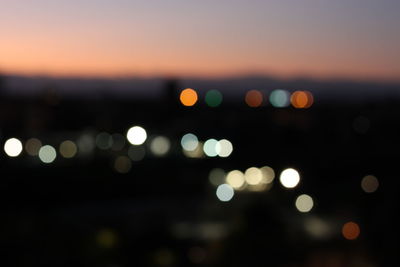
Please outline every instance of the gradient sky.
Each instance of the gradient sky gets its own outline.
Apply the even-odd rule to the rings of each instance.
[[[0,0],[0,71],[10,73],[91,76],[140,75],[217,76],[252,74],[271,74],[285,77],[303,75],[321,78],[342,77],[360,79],[400,80],[400,0],[211,0],[58,0]]]

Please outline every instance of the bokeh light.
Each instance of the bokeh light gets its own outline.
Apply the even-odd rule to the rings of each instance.
[[[301,212],[305,213],[310,211],[313,208],[314,204],[312,197],[306,194],[301,194],[303,195],[298,196],[295,202],[295,205],[297,209]]]
[[[191,133],[187,133],[189,134],[185,134],[181,139],[181,145],[184,150],[189,151],[195,151],[198,146],[199,142],[197,136]]]
[[[282,172],[280,176],[280,181],[283,186],[287,188],[293,188],[297,186],[300,180],[300,176],[297,170],[296,170],[292,168],[288,168],[283,171]]]
[[[233,151],[233,147],[232,143],[229,140],[223,139],[219,141],[218,142],[216,146],[216,151],[218,155],[218,156],[223,157],[229,157]]]
[[[114,164],[114,169],[119,173],[124,174],[129,172],[132,166],[131,160],[128,157],[124,156],[119,156],[115,159]]]
[[[234,190],[233,189],[230,185],[226,184],[223,184],[218,186],[216,191],[216,195],[220,201],[225,202],[229,201],[233,198],[234,194]]]
[[[127,133],[127,138],[129,142],[133,145],[139,145],[143,144],[146,140],[147,138],[147,134],[144,128],[143,128],[139,126],[134,126],[129,129]]]
[[[187,150],[183,149],[183,152],[186,157],[191,158],[201,158],[205,157],[203,149],[203,142],[197,142],[196,148],[193,150]]]
[[[128,150],[128,154],[129,158],[133,161],[140,161],[145,157],[146,153],[145,148],[142,146],[130,146]]]
[[[308,108],[312,106],[314,99],[313,100],[313,95],[308,91],[294,91],[296,92],[292,93],[290,100],[294,108]]]
[[[94,149],[95,145],[95,141],[92,135],[90,134],[83,134],[82,137],[81,135],[77,141],[79,151],[80,155],[81,153],[85,155],[92,153]]]
[[[153,139],[152,140],[150,144],[150,149],[153,154],[157,156],[163,156],[167,154],[169,152],[170,148],[170,142],[168,138],[164,136],[158,136]]]
[[[265,167],[260,168],[262,175],[262,182],[267,184],[272,183],[275,177],[275,173],[273,169],[272,168],[268,166],[263,166]]]
[[[313,237],[319,239],[325,239],[329,237],[332,233],[332,228],[330,224],[326,221],[318,217],[314,216],[307,216],[304,221],[304,226],[306,231]]]
[[[245,100],[246,104],[250,107],[258,107],[262,105],[263,100],[263,96],[261,92],[257,90],[251,90],[246,93]]]
[[[375,176],[371,175],[364,176],[361,182],[361,186],[364,192],[368,193],[372,193],[376,191],[377,190],[379,186],[379,182],[377,178]]]
[[[258,183],[260,184],[252,185],[248,185],[246,188],[246,190],[254,192],[262,192],[268,190],[272,187],[272,184]]]
[[[241,171],[237,170],[231,170],[226,176],[226,183],[230,185],[233,188],[237,190],[238,190],[242,189],[245,184],[245,177],[243,173]]]
[[[119,151],[123,149],[125,145],[126,141],[125,137],[121,134],[116,133],[112,135],[112,145],[111,149],[115,151]]]
[[[347,239],[348,240],[353,240],[357,239],[360,234],[360,228],[358,224],[354,222],[350,221],[350,222],[345,223],[342,228],[342,231],[343,237]]]
[[[203,149],[204,153],[209,157],[214,157],[218,155],[217,151],[217,147],[218,141],[215,139],[208,139],[204,144]]]
[[[4,145],[4,150],[6,154],[10,157],[16,157],[20,155],[23,149],[23,147],[21,141],[16,138],[11,138],[7,140]]]
[[[261,170],[255,167],[251,167],[246,170],[244,176],[246,183],[250,185],[256,185],[262,182],[263,175],[262,174]]]
[[[25,144],[25,149],[28,155],[33,156],[37,156],[40,148],[42,147],[42,144],[40,140],[36,138],[31,138],[27,140]]]
[[[101,247],[107,249],[113,248],[117,243],[118,239],[116,234],[115,233],[115,232],[110,229],[103,229],[98,232],[96,238],[97,240],[97,244]]]
[[[192,106],[197,102],[198,98],[197,92],[194,90],[190,88],[186,88],[188,89],[184,89],[180,94],[180,99],[181,103],[185,106]]]
[[[60,144],[59,149],[60,154],[65,158],[71,158],[75,156],[77,152],[77,147],[75,143],[69,140],[65,140],[67,141],[64,141]]]
[[[38,154],[40,159],[43,163],[52,163],[56,158],[57,153],[55,148],[49,145],[46,145],[41,147]]]
[[[112,146],[113,141],[112,137],[109,133],[105,132],[100,132],[96,137],[95,142],[98,148],[102,150],[106,150],[111,148]]]
[[[225,183],[226,175],[225,171],[223,169],[217,168],[215,168],[211,170],[209,174],[209,181],[212,185],[217,186],[221,185],[221,184]]]
[[[211,107],[217,107],[222,103],[223,99],[222,93],[217,90],[211,90],[206,93],[205,100],[206,104]]]
[[[290,102],[290,95],[288,91],[280,89],[278,89],[273,91],[272,91],[269,98],[270,102],[274,107],[281,108],[289,106]]]

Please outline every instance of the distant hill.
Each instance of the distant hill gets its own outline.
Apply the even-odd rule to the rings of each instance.
[[[290,91],[299,90],[309,90],[321,101],[327,100],[350,101],[360,101],[382,99],[400,98],[400,83],[366,82],[346,80],[314,80],[305,78],[289,79],[284,80],[266,76],[249,76],[245,77],[217,78],[212,79],[200,78],[192,78],[176,79],[178,89],[189,87],[196,89],[200,95],[204,94],[207,90],[216,89],[222,91],[226,99],[236,100],[243,97],[245,92],[252,89],[256,89],[267,93],[275,89],[286,89]],[[2,94],[11,95],[21,95],[31,96],[50,89],[62,95],[76,97],[102,98],[111,96],[116,97],[151,98],[160,98],[164,96],[164,90],[168,79],[160,77],[148,78],[140,78],[136,77],[126,78],[81,78],[77,77],[65,78],[38,76],[33,77],[25,76],[9,75],[3,77],[0,86]]]

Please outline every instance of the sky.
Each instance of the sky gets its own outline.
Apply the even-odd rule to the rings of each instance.
[[[200,0],[82,0],[78,1],[64,0],[0,0],[0,72],[30,75],[83,76],[151,76],[212,77],[246,75],[274,75],[282,77],[347,78],[362,80],[400,80],[400,0]]]

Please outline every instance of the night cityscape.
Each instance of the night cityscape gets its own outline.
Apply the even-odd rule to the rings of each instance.
[[[65,96],[57,93],[56,88],[45,87],[28,97],[14,96],[8,92],[4,77],[1,107],[1,137],[4,148],[1,156],[3,212],[6,224],[3,230],[2,246],[10,250],[9,259],[16,266],[78,265],[87,266],[236,266],[263,264],[277,266],[381,266],[394,251],[392,235],[383,229],[395,229],[393,210],[397,210],[395,174],[398,128],[393,126],[398,114],[398,98],[392,97],[376,101],[374,97],[363,101],[356,99],[340,104],[333,95],[320,101],[312,91],[304,90],[301,82],[294,82],[300,89],[243,90],[238,96],[225,96],[218,90],[186,89],[179,84],[189,82],[170,79],[160,83],[164,97],[143,99],[132,97],[116,100],[109,96],[88,98]],[[381,86],[385,89],[392,89],[394,85]]]
[[[400,150],[400,50],[400,1],[388,0],[317,1],[311,0],[292,1],[286,0],[253,1],[245,0],[194,1],[172,0],[87,0],[83,1],[49,0],[20,1],[2,0],[0,4],[0,197],[1,216],[0,245],[4,255],[0,265],[16,267],[127,267],[254,266],[291,267],[395,267],[398,261],[398,154]]]

